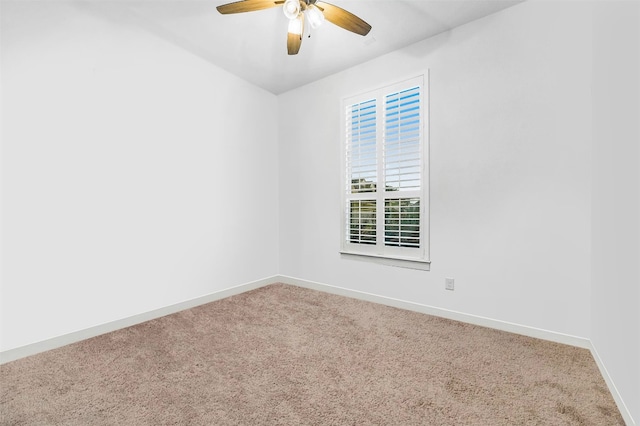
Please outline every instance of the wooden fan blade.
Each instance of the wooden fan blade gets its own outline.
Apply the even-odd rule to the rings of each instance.
[[[280,5],[282,3],[277,1],[271,0],[243,0],[218,6],[217,9],[219,13],[224,14],[230,14],[247,12],[261,10],[275,7]]]
[[[347,30],[363,36],[368,34],[372,27],[366,22],[355,15],[339,7],[322,1],[319,1],[314,4],[321,9],[326,19],[327,20],[336,25]]]
[[[287,47],[288,55],[297,55],[300,49],[302,40],[302,36],[297,34],[289,33],[287,35]]]

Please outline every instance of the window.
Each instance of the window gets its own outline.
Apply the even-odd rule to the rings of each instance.
[[[343,210],[341,253],[348,255],[362,255],[379,259],[389,259],[391,264],[428,269],[424,266],[416,266],[416,262],[428,265],[428,175],[427,171],[428,157],[427,96],[425,86],[425,75],[343,100],[342,107]]]

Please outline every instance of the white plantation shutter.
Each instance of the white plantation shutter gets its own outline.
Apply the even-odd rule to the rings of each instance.
[[[420,207],[421,167],[421,87],[415,86],[385,95],[384,112],[383,157],[385,177],[385,245],[390,246],[420,248]],[[397,198],[400,192],[407,197]]]
[[[347,177],[345,190],[349,199],[347,211],[346,232],[349,243],[364,245],[377,245],[377,212],[376,199],[371,199],[371,193],[376,191],[378,175],[377,170],[377,104],[375,98],[356,103],[349,106],[346,111],[346,128],[348,144],[346,149]],[[361,199],[353,194],[367,194],[367,198]]]
[[[342,253],[361,254],[379,257],[416,261],[428,263],[427,177],[426,120],[424,75],[419,77],[358,96],[343,100],[343,175],[344,181],[343,202]]]

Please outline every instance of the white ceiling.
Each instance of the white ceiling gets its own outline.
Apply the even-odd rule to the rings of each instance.
[[[506,8],[524,0],[333,0],[329,2],[355,14],[373,26],[371,32],[365,37],[354,34],[327,22],[312,33],[310,38],[305,37],[299,55],[287,56],[286,47],[287,19],[279,8],[229,15],[220,15],[215,7],[233,0],[183,0],[155,1],[154,0],[117,2],[118,6],[125,6],[130,19],[134,19],[137,24],[170,42],[230,72],[275,94],[287,91],[447,30]]]

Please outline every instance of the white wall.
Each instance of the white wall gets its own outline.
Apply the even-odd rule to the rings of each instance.
[[[280,96],[280,274],[571,335],[588,338],[590,329],[590,206],[591,115],[590,98],[591,70],[591,8],[582,2],[526,2]],[[403,269],[340,258],[339,105],[342,98],[413,75],[430,68],[431,106],[431,272]],[[456,291],[444,291],[444,277],[455,277]]]
[[[591,341],[637,424],[640,419],[640,175],[640,83],[640,29],[640,3],[627,1],[617,2],[597,2],[594,11],[594,53],[593,58],[594,80],[593,119],[592,268],[592,318]]]
[[[2,2],[2,97],[2,328],[0,350],[7,350],[159,308],[277,273],[277,119],[277,98],[229,74],[145,30],[122,2]],[[245,117],[253,117],[249,126]]]

